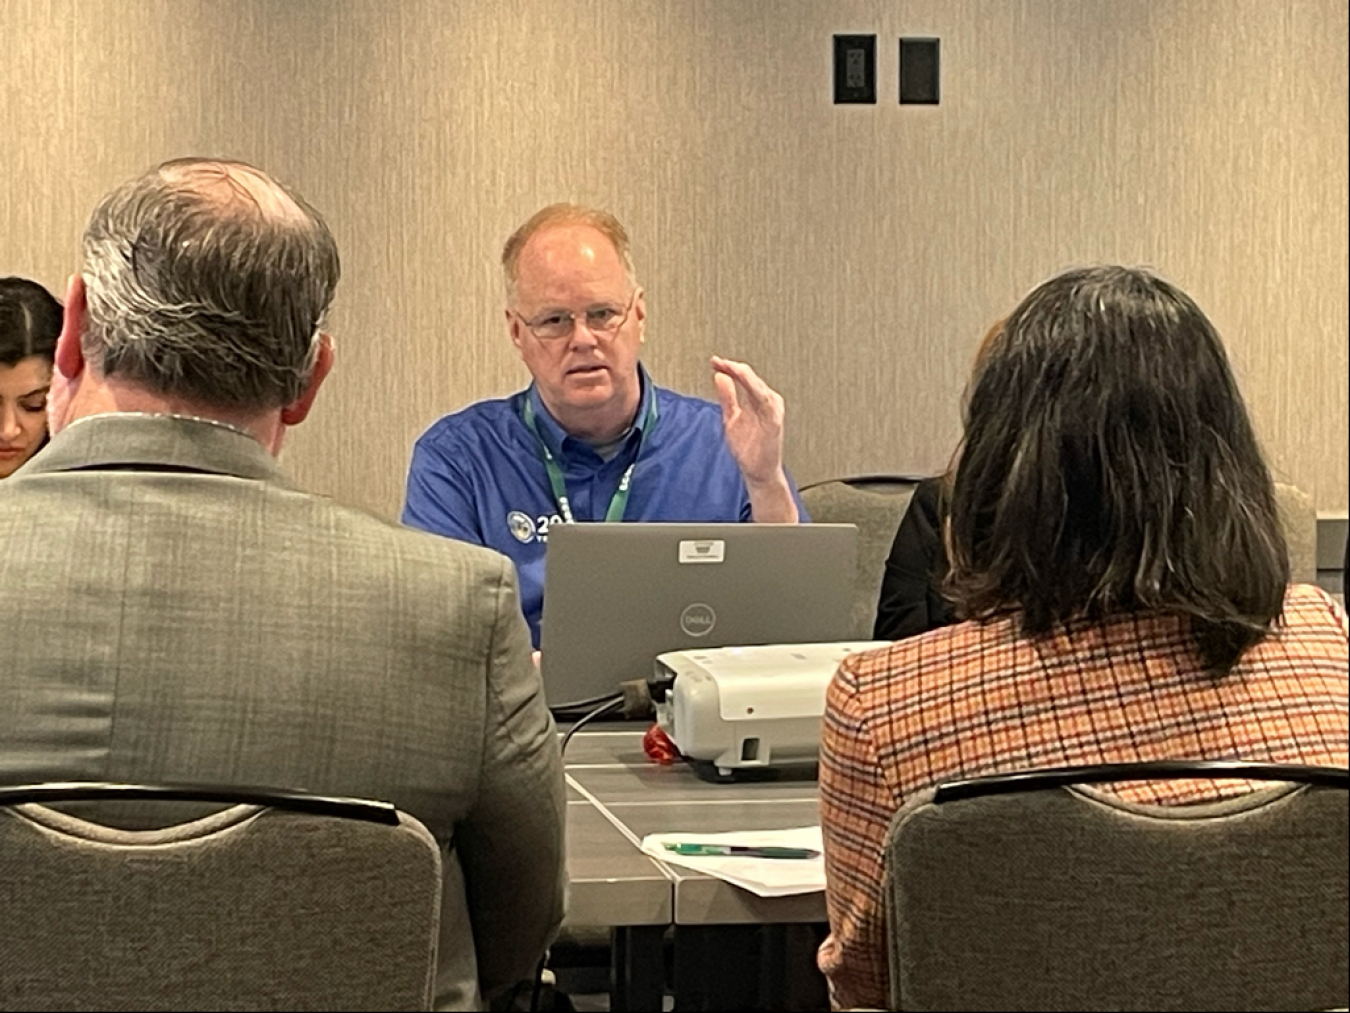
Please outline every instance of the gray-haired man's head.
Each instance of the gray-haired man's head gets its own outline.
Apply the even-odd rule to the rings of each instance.
[[[321,216],[298,195],[248,164],[229,160],[181,159],[165,163],[109,193],[93,212],[83,240],[83,271],[88,304],[80,343],[85,357],[104,377],[117,377],[152,392],[191,403],[248,413],[284,407],[301,396],[315,361],[321,327],[341,272],[336,244]]]

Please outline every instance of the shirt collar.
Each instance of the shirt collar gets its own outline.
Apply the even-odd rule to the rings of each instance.
[[[588,444],[569,435],[548,411],[539,394],[537,384],[532,382],[526,393],[534,409],[539,434],[552,454],[559,458],[579,447],[590,449]],[[651,401],[655,396],[655,389],[644,366],[639,362],[638,370],[641,392],[634,423],[627,432],[625,439],[631,439],[634,433],[642,433],[648,416]]]

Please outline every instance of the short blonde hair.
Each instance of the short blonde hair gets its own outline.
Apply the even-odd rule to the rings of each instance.
[[[610,212],[571,203],[557,203],[548,206],[535,213],[510,236],[504,245],[501,257],[508,298],[513,298],[518,277],[520,258],[524,248],[534,235],[551,228],[573,225],[590,226],[607,237],[620,258],[630,281],[635,281],[628,235],[623,225]]]

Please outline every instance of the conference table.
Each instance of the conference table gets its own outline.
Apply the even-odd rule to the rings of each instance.
[[[826,1009],[825,983],[815,966],[814,951],[824,934],[825,912],[823,892],[765,899],[716,878],[647,857],[638,848],[643,835],[676,831],[712,832],[792,828],[819,823],[815,770],[782,771],[769,779],[723,783],[705,782],[686,764],[659,765],[645,755],[641,741],[650,722],[582,728],[571,740],[564,755],[568,796],[568,866],[571,882],[566,927],[612,929],[611,1010],[661,1010],[666,986],[666,940],[669,933],[674,957],[670,985],[676,1010],[773,1009]]]

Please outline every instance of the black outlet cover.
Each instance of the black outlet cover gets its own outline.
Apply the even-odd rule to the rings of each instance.
[[[876,48],[876,35],[843,35],[835,34],[833,38],[834,49],[833,54],[833,95],[835,104],[873,104],[877,103]]]

